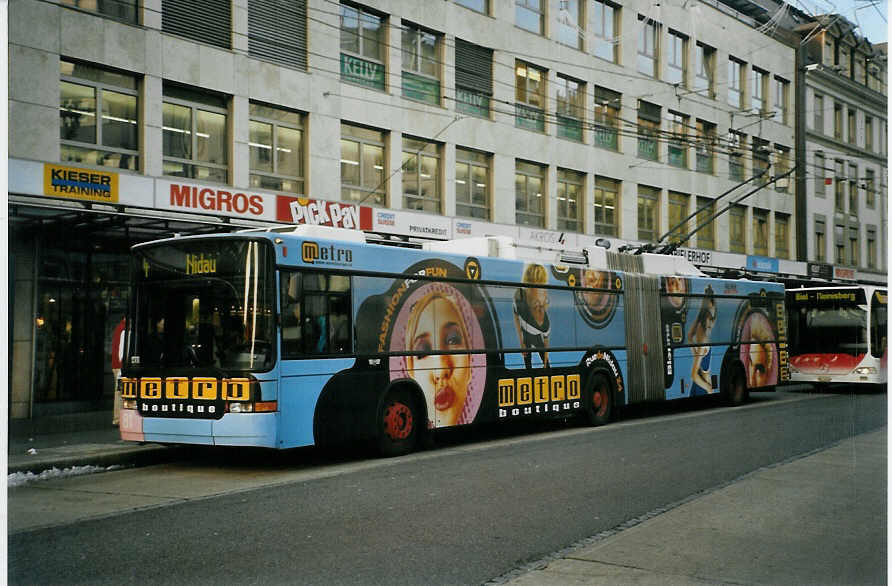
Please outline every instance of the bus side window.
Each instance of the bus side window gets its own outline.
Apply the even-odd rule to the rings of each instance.
[[[302,352],[302,300],[303,294],[301,273],[294,272],[290,273],[282,272],[280,280],[281,287],[282,343],[283,358],[294,358]]]

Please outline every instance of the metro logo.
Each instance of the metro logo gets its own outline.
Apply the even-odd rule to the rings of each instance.
[[[498,399],[499,407],[509,407],[517,405],[528,405],[536,403],[558,402],[568,400],[577,400],[581,398],[581,378],[579,374],[561,375],[500,379],[498,381]]]
[[[324,247],[320,247],[317,242],[309,241],[302,242],[301,253],[301,257],[304,263],[313,264],[319,261],[323,264],[347,265],[352,264],[352,250],[344,248],[338,248],[334,246]]]
[[[155,400],[159,399],[176,400],[192,399],[199,401],[216,401],[220,399],[227,401],[251,401],[251,380],[247,378],[218,379],[210,377],[165,377],[144,377],[139,379],[131,378],[121,378],[122,399],[142,399]]]

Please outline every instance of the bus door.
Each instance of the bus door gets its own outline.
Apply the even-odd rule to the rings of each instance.
[[[282,270],[280,274],[281,354],[279,405],[284,421],[280,428],[280,442],[281,448],[314,444],[313,428],[317,402],[324,387],[332,376],[353,366],[356,358],[348,357],[352,353],[351,298],[350,276],[332,273],[289,270]]]
[[[637,273],[626,273],[624,277],[624,307],[627,361],[627,382],[628,402],[632,403],[665,399],[664,352],[660,318],[660,276]]]

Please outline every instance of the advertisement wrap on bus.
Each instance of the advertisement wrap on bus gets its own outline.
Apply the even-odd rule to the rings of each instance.
[[[166,240],[134,247],[130,341],[124,365],[122,437],[128,440],[283,447],[371,440],[387,455],[409,452],[423,435],[439,428],[540,417],[580,417],[595,425],[608,422],[618,405],[719,394],[732,404],[742,403],[750,390],[770,390],[788,375],[783,287],[770,283],[708,278],[697,274],[651,274],[586,263],[546,263],[473,254],[455,254],[364,243],[357,238],[344,240],[265,232]]]

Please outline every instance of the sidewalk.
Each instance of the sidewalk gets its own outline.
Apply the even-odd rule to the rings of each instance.
[[[8,432],[8,473],[29,472],[36,474],[54,468],[63,469],[78,466],[145,465],[166,460],[174,456],[177,449],[154,444],[142,444],[120,441],[118,427],[111,425],[112,411],[95,411],[91,412],[50,416],[32,420],[10,420]]]
[[[746,584],[870,585],[887,583],[887,427],[847,439],[834,446],[793,461],[758,470],[726,486],[694,498],[675,507],[595,538],[526,567],[527,573],[508,577],[512,586],[601,585],[629,584],[663,586],[667,585]]]

